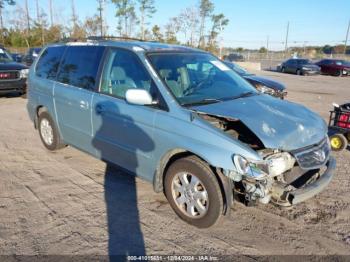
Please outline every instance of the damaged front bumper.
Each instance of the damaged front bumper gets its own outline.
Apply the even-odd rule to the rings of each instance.
[[[334,173],[336,166],[336,161],[334,157],[330,156],[329,160],[327,163],[327,167],[326,171],[322,174],[313,182],[293,191],[287,192],[285,193],[286,199],[285,199],[290,205],[294,205],[309,199],[313,197],[325,189],[331,181],[334,175]]]

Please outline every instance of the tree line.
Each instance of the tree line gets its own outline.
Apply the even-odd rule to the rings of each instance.
[[[70,18],[62,22],[54,20],[53,10],[54,0],[48,0],[49,6],[48,10],[44,10],[40,5],[42,1],[35,0],[35,15],[29,15],[28,0],[24,0],[24,6],[19,5],[15,0],[0,0],[0,37],[1,43],[5,46],[17,48],[42,46],[48,43],[56,42],[66,38],[80,39],[92,36],[108,36],[108,32],[116,32],[117,36],[129,38],[138,38],[144,40],[161,42],[175,44],[184,44],[190,46],[197,47],[215,52],[219,50],[221,39],[220,35],[227,25],[229,21],[224,14],[215,12],[215,4],[210,0],[199,0],[195,5],[186,7],[180,11],[176,16],[170,17],[164,25],[153,24],[152,20],[157,14],[157,9],[155,4],[155,0],[95,0],[96,10],[94,15],[83,19],[78,16],[74,0],[70,0]],[[114,6],[117,23],[114,25],[110,25],[104,20],[105,14],[104,14],[107,4]],[[15,6],[14,10],[7,22],[8,26],[4,27],[3,12],[11,5]]]

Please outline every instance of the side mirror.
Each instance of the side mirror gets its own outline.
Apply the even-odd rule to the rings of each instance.
[[[140,105],[153,105],[158,103],[154,101],[149,93],[149,92],[143,89],[128,89],[126,92],[126,101],[131,104]]]

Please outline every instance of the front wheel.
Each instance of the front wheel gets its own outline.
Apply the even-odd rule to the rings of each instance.
[[[177,215],[186,222],[199,228],[207,228],[214,225],[219,220],[223,213],[223,195],[216,177],[208,165],[197,157],[192,156],[177,160],[171,165],[166,173],[164,184],[165,190],[165,194],[171,206]]]
[[[53,151],[63,148],[65,145],[61,143],[61,140],[58,131],[54,122],[48,112],[43,112],[39,115],[38,122],[38,129],[41,140],[44,145],[48,150]]]
[[[300,76],[301,74],[302,76],[302,73],[300,69],[299,68],[296,72],[296,74]]]
[[[342,76],[342,70],[338,70],[335,74],[335,76],[340,77]]]

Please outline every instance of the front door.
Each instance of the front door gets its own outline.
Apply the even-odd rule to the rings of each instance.
[[[92,113],[93,133],[93,145],[97,152],[98,157],[111,162],[147,179],[151,179],[154,170],[151,169],[151,164],[153,153],[155,146],[153,134],[154,132],[154,122],[158,109],[154,107],[128,104],[125,99],[126,90],[135,88],[148,90],[154,99],[157,99],[157,89],[149,74],[137,56],[137,55],[130,51],[122,49],[111,49],[108,52],[101,81],[100,92],[93,97],[93,109]]]

